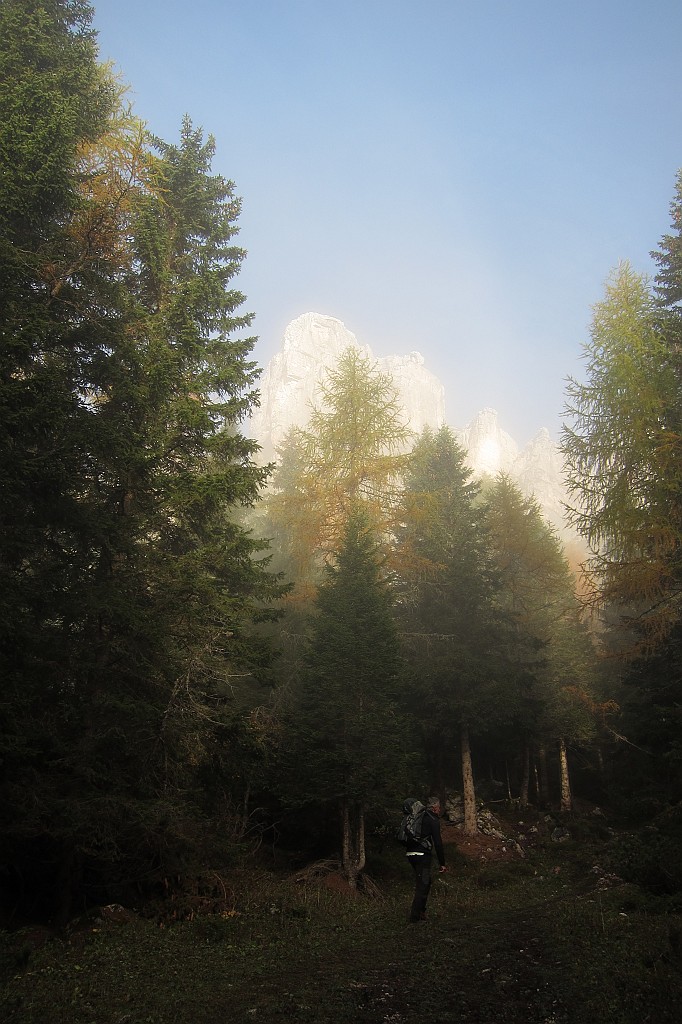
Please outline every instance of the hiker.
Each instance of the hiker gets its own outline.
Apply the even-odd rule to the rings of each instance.
[[[415,891],[410,913],[410,922],[414,923],[426,920],[426,907],[432,880],[431,875],[432,854],[435,849],[441,873],[447,871],[441,834],[439,817],[441,813],[441,805],[438,797],[430,797],[421,818],[420,838],[414,838],[408,834],[406,841],[406,855],[415,873]]]

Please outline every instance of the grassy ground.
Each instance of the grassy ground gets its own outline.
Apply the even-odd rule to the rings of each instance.
[[[640,1024],[678,1022],[682,1005],[681,916],[669,913],[670,904],[593,871],[593,849],[584,840],[530,850],[525,859],[483,861],[449,850],[450,873],[434,882],[426,923],[407,924],[412,876],[399,850],[390,850],[370,865],[379,894],[351,896],[329,877],[305,883],[253,870],[231,877],[231,895],[222,913],[164,926],[135,914],[112,915],[32,951],[28,932],[5,936],[1,953],[0,1020],[9,1024],[208,1024],[292,1021],[343,1024],[360,1021],[398,1024],[427,1018],[436,1024],[476,1022],[480,1024]]]

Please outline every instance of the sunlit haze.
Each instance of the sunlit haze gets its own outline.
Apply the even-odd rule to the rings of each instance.
[[[485,405],[498,410],[500,425],[522,445],[543,426],[559,435],[566,375],[580,376],[592,309],[610,270],[623,258],[649,274],[654,270],[649,254],[667,229],[676,172],[682,164],[682,3],[678,0],[419,0],[195,0],[191,3],[150,0],[94,0],[101,59],[112,59],[131,88],[135,109],[154,133],[175,142],[184,112],[216,138],[214,170],[233,180],[243,201],[239,241],[249,254],[236,286],[245,292],[258,337],[255,357],[264,366],[279,347],[288,321],[310,310],[337,317],[378,356],[419,350],[445,386],[447,422],[461,428]]]

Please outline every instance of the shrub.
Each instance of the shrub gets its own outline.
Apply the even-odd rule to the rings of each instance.
[[[682,847],[679,839],[664,834],[658,830],[652,828],[635,835],[620,836],[612,845],[608,855],[609,868],[626,881],[632,882],[653,893],[661,895],[670,895],[682,892]]]

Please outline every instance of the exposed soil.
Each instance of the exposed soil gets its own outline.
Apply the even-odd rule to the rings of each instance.
[[[507,863],[524,859],[525,851],[532,843],[528,830],[533,824],[520,819],[517,825],[507,821],[500,825],[500,830],[505,834],[505,839],[479,832],[474,836],[465,836],[462,826],[453,824],[445,820],[441,820],[441,834],[444,847],[453,846],[466,858],[477,863]],[[325,888],[343,893],[351,897],[359,895],[358,891],[350,889],[343,873],[332,866],[332,861],[314,866],[319,872],[320,879]]]
[[[522,859],[522,855],[515,846],[517,839],[512,840],[511,836],[504,840],[492,835],[485,835],[480,832],[473,836],[466,836],[461,828],[444,821],[441,825],[441,833],[444,846],[453,845],[465,856],[478,861],[509,861]],[[506,825],[504,830],[509,831]]]

